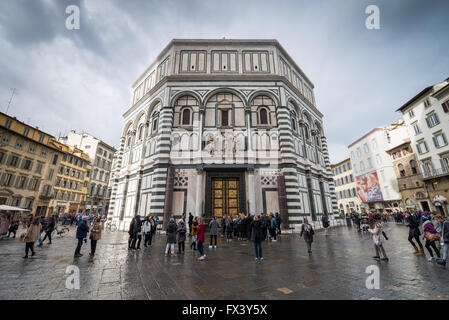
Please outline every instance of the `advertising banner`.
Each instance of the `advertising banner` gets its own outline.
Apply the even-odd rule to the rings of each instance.
[[[374,171],[372,172],[356,178],[357,184],[357,193],[362,202],[379,202],[383,201],[383,198],[378,177],[377,173],[378,172]]]

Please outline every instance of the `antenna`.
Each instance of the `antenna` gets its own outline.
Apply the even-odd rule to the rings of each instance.
[[[17,89],[15,88],[11,88],[12,91],[11,96],[8,103],[7,108],[5,113],[7,114],[9,110],[10,105],[12,101],[13,97],[16,92]]]

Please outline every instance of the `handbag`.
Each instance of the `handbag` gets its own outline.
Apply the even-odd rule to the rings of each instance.
[[[425,234],[425,238],[430,241],[434,241],[439,239],[440,237],[441,236],[437,233],[433,233],[426,231]]]

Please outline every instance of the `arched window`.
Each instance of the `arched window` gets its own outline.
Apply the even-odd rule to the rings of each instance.
[[[158,128],[158,119],[156,118],[154,119],[153,120],[152,129],[152,133],[156,133]]]
[[[182,112],[182,125],[190,125],[191,123],[191,112],[189,108],[184,108]]]
[[[293,132],[296,132],[297,131],[297,127],[296,120],[295,118],[292,118],[292,128]]]
[[[142,140],[143,136],[143,132],[144,126],[142,125],[140,125],[138,132],[138,139],[139,141]]]
[[[410,163],[411,168],[412,172],[412,174],[415,174],[413,175],[417,174],[417,164],[415,160],[411,160]]]
[[[398,167],[399,172],[401,177],[404,177],[405,175],[405,170],[403,165],[401,164],[399,164]]]
[[[259,124],[265,125],[268,124],[268,116],[267,109],[265,108],[261,108],[259,112]]]
[[[306,123],[304,126],[304,134],[306,140],[307,138],[307,141],[310,137],[309,131],[309,127]]]

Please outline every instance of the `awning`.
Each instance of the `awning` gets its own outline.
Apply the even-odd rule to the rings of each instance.
[[[19,207],[10,206],[6,205],[0,205],[0,211],[29,211],[31,210],[21,208]]]

